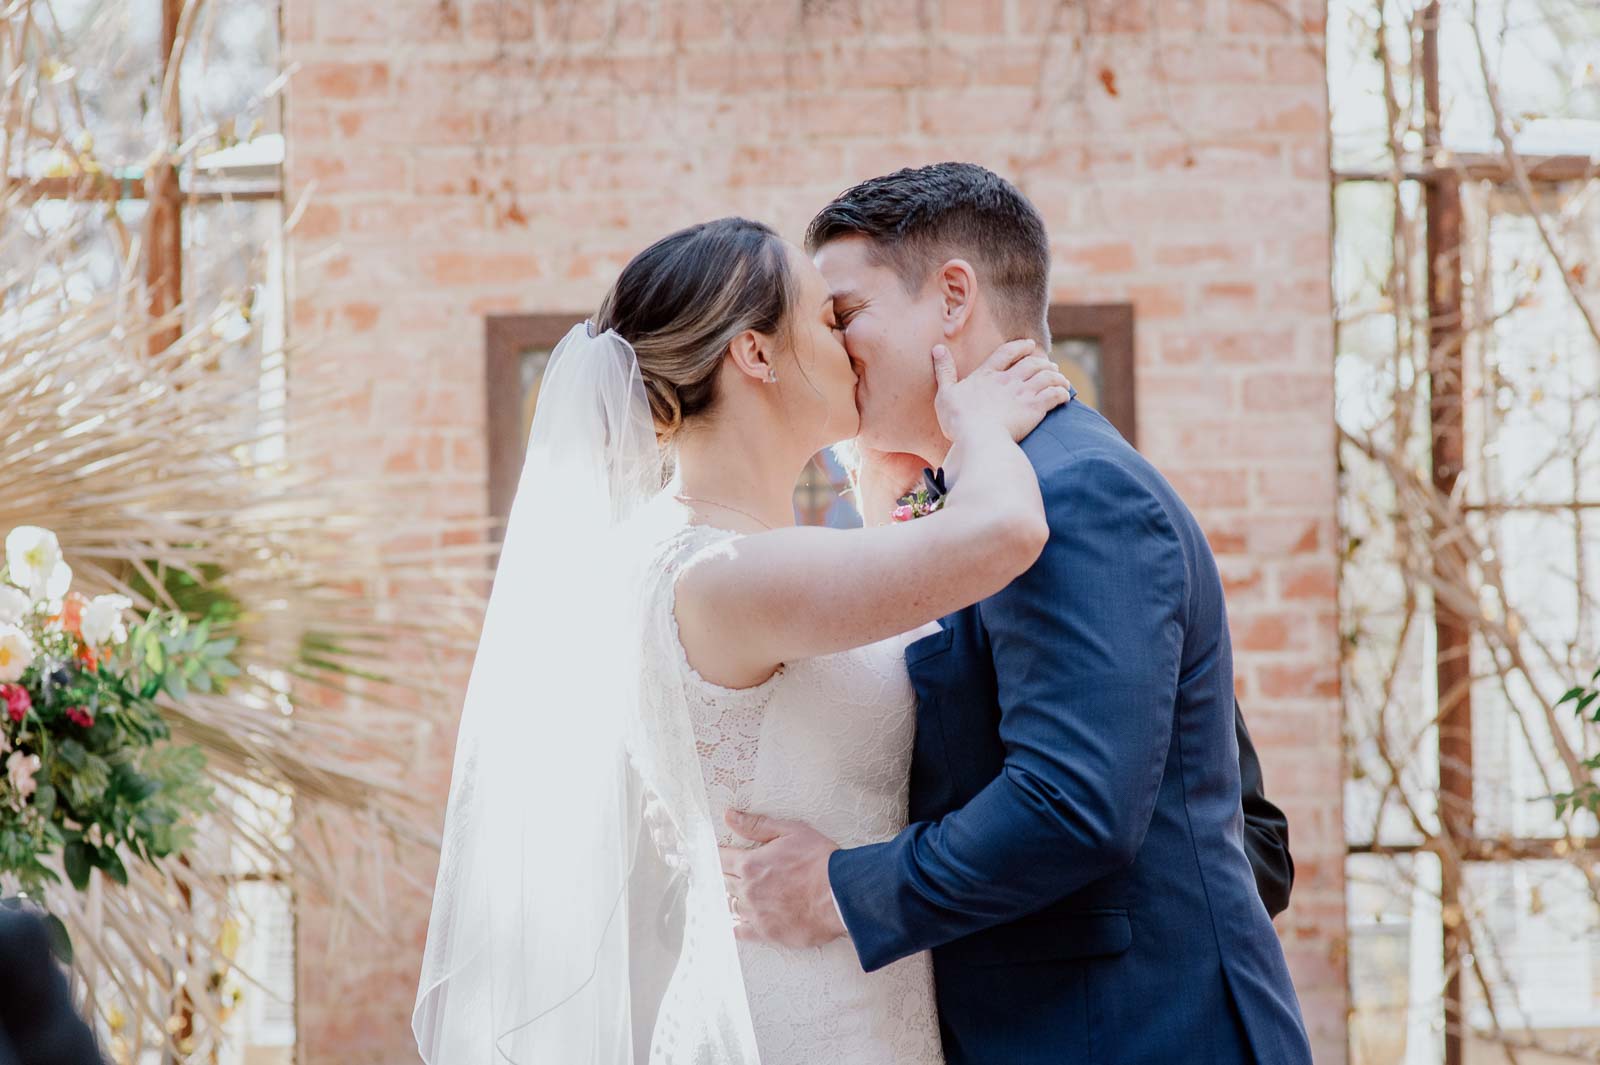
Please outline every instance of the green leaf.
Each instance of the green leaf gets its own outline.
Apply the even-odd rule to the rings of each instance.
[[[98,865],[117,884],[125,886],[128,882],[128,875],[122,862],[114,848],[108,847],[101,850],[98,855]]]
[[[165,670],[166,660],[166,654],[161,642],[152,632],[146,639],[145,662],[146,666],[153,672],[160,673]]]
[[[64,923],[53,914],[45,914],[44,921],[50,942],[51,951],[62,964],[70,966],[74,958],[74,950],[70,935]]]
[[[87,889],[91,868],[90,851],[80,840],[67,843],[63,850],[63,864],[70,881],[77,890],[82,891]]]
[[[1585,690],[1583,687],[1573,687],[1566,691],[1557,701],[1555,705],[1559,706],[1565,703],[1576,700],[1584,694]]]
[[[88,752],[77,740],[69,739],[62,742],[57,749],[58,757],[69,767],[75,770],[83,770],[88,758]]]
[[[55,809],[57,798],[56,790],[52,785],[43,784],[38,787],[34,797],[34,806],[42,816],[47,818],[51,816]]]

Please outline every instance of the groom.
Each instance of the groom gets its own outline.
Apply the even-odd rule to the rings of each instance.
[[[908,828],[889,842],[842,850],[805,825],[730,812],[730,826],[763,845],[728,859],[739,884],[741,935],[804,947],[848,935],[869,972],[921,950],[932,949],[945,1053],[951,1065],[1172,1065],[1309,1065],[1310,1053],[1294,989],[1246,854],[1230,643],[1221,583],[1210,549],[1194,518],[1165,480],[1093,409],[1076,401],[1051,413],[1022,444],[1039,477],[1052,535],[1035,567],[992,598],[941,620],[940,632],[912,643],[905,654],[919,703]],[[934,414],[929,348],[945,343],[963,374],[1008,337],[1030,336],[1047,343],[1049,240],[1037,211],[1013,186],[980,166],[951,163],[898,172],[849,189],[813,219],[806,241],[829,284],[858,375],[863,447],[940,464],[948,448]]]

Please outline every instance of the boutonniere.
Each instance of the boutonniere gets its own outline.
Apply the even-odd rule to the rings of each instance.
[[[944,472],[941,466],[937,471],[924,467],[922,483],[899,498],[892,516],[896,522],[908,521],[929,515],[941,509],[948,497],[948,490],[945,483]]]

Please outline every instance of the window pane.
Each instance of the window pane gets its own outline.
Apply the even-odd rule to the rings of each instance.
[[[112,207],[102,202],[42,200],[12,214],[13,225],[0,241],[0,265],[7,291],[6,307],[14,308],[21,293],[33,293],[35,300],[51,297],[79,302],[114,290],[126,265],[125,242],[139,239],[146,209],[142,201],[120,201]]]
[[[108,167],[141,164],[160,143],[161,131],[159,108],[161,6],[159,0],[52,0],[58,29],[56,49],[61,79],[70,78],[82,107],[81,115],[72,109],[62,116],[63,133],[70,142],[85,130],[91,135],[94,155]],[[70,108],[71,94],[61,93],[57,98]]]
[[[281,418],[286,381],[283,354],[285,327],[282,204],[274,200],[252,201],[206,201],[190,204],[184,213],[184,302],[187,329],[205,328],[230,342],[224,352],[224,370],[241,370],[253,365],[260,392],[254,402],[240,405],[238,438],[255,440],[257,459],[265,461],[281,456],[284,445]]]
[[[1490,67],[1505,116],[1513,124],[1518,150],[1534,154],[1590,153],[1600,130],[1600,85],[1593,42],[1600,39],[1600,9],[1590,0],[1479,0],[1474,4],[1444,4],[1440,34],[1440,82],[1444,146],[1458,152],[1498,151],[1476,40],[1468,19],[1476,7]]]
[[[231,3],[206,5],[199,16],[196,38],[185,53],[181,89],[185,133],[197,134],[214,125],[218,127],[216,141],[222,148],[262,133],[277,133],[280,129],[277,96],[268,99],[264,96],[279,72],[278,5],[275,0],[235,0]]]
[[[1054,340],[1051,353],[1052,358],[1077,391],[1079,398],[1088,405],[1097,409],[1101,408],[1104,383],[1100,340],[1092,337],[1067,337]]]
[[[1437,1062],[1442,1057],[1442,1036],[1436,1004],[1442,982],[1442,937],[1438,901],[1438,861],[1430,854],[1386,856],[1354,855],[1345,860],[1350,952],[1348,966],[1351,998],[1350,1055],[1352,1065],[1388,1065]]]

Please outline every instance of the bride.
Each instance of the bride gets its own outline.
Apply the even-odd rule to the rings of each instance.
[[[729,806],[809,822],[846,847],[889,839],[904,826],[915,702],[901,653],[939,618],[995,593],[1034,563],[1047,535],[1036,477],[1016,442],[1070,395],[1065,380],[1031,340],[1009,343],[958,383],[947,351],[929,353],[941,428],[951,441],[946,506],[906,525],[884,523],[895,499],[921,471],[902,457],[866,453],[857,486],[869,527],[850,531],[795,527],[790,493],[807,460],[822,447],[856,436],[858,373],[844,347],[827,284],[805,255],[758,222],[726,218],[668,235],[628,263],[592,323],[579,324],[552,353],[461,719],[444,839],[413,1030],[429,1065],[707,1063],[711,1065],[941,1062],[930,964],[923,954],[865,975],[848,940],[800,950],[739,939],[717,856]]]

